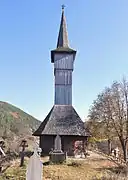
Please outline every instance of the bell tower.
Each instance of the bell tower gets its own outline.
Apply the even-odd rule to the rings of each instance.
[[[40,138],[40,146],[42,150],[42,154],[46,155],[47,154],[48,155],[52,147],[54,149],[55,146],[54,141],[55,143],[55,139],[58,135],[61,139],[62,151],[67,153],[68,156],[72,156],[74,155],[74,151],[73,146],[75,141],[80,140],[78,141],[83,141],[83,145],[87,140],[87,139],[90,135],[89,131],[85,128],[85,124],[81,119],[76,111],[72,105],[72,75],[74,67],[74,63],[76,52],[73,48],[72,50],[69,45],[67,29],[66,24],[66,19],[64,13],[64,6],[62,6],[62,11],[60,27],[59,32],[56,49],[52,50],[51,53],[51,62],[53,63],[54,67],[54,81],[55,87],[54,104],[53,106],[45,118],[40,125],[38,129],[34,132],[33,136],[39,136]],[[58,149],[60,149],[59,147],[58,145]]]
[[[64,13],[64,5],[62,5],[62,11],[61,20],[58,38],[57,44],[57,48],[56,49],[51,51],[51,62],[54,63],[54,73],[55,91],[54,104],[57,105],[72,105],[72,77],[73,67],[76,53],[77,52],[69,47],[68,34],[66,24],[66,19]]]

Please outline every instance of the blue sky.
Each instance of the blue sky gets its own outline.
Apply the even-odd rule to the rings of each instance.
[[[83,0],[79,1],[75,0],[49,0],[45,1],[41,0],[24,0],[20,1],[16,0],[1,0],[0,3],[0,100],[8,102],[15,105],[34,116],[42,121],[50,110],[53,104],[54,100],[53,66],[50,61],[50,50],[55,48],[59,29],[61,13],[61,5],[66,4],[65,14],[67,19],[69,39],[71,47],[78,50],[75,63],[75,69],[73,73],[73,105],[83,120],[87,117],[89,107],[98,94],[105,86],[109,86],[113,80],[120,80],[124,74],[126,77],[128,73],[128,0]]]

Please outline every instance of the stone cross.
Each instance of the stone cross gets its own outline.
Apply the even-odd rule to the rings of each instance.
[[[54,147],[54,151],[61,152],[62,152],[61,138],[57,133],[56,139],[55,137]]]
[[[42,180],[43,176],[43,164],[40,159],[40,157],[38,153],[39,151],[37,150],[39,150],[35,145],[34,150],[34,154],[30,157],[27,168],[26,175],[26,180]]]
[[[36,141],[34,144],[34,149],[33,147],[34,151],[36,151],[40,157],[41,155],[42,149],[40,148],[38,143]]]

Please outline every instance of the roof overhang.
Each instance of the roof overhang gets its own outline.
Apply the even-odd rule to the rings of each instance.
[[[57,54],[73,54],[75,60],[75,56],[77,51],[70,48],[58,48],[51,51],[51,62],[54,63],[54,55]]]

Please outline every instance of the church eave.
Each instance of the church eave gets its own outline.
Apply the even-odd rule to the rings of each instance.
[[[62,48],[57,48],[51,51],[51,62],[54,63],[54,54],[57,53],[55,54],[59,53],[68,54],[73,54],[74,55],[74,59],[77,51],[73,49],[69,48],[61,47]]]

